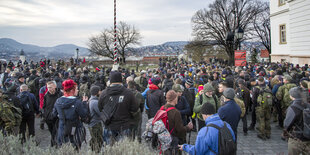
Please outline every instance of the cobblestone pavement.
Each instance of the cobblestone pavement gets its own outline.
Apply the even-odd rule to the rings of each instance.
[[[272,130],[271,131],[271,138],[268,140],[264,141],[258,138],[257,137],[257,131],[248,131],[248,135],[244,136],[242,129],[242,121],[239,122],[238,131],[238,149],[237,154],[240,155],[245,154],[274,155],[278,154],[282,155],[283,154],[287,154],[287,142],[281,140],[280,136],[282,132],[281,130],[276,127],[276,123],[272,123],[271,126]],[[36,139],[39,143],[39,147],[45,148],[49,147],[50,143],[50,135],[47,129],[47,128],[46,124],[44,130],[39,129],[40,119],[36,119],[35,127],[36,131]],[[197,133],[198,132],[192,132],[191,134],[191,138],[190,142],[194,145]],[[88,143],[86,145],[85,142],[82,146],[82,149],[87,149],[89,148]],[[87,127],[86,126],[87,132],[87,142],[89,141],[90,137],[90,135]],[[147,117],[144,113],[143,118],[143,122],[146,122]],[[250,124],[250,118],[248,118],[248,124]],[[250,114],[246,116],[250,117]],[[143,125],[143,128],[145,128],[145,125]]]

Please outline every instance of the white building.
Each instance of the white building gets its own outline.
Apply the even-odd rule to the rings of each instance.
[[[270,9],[271,31],[271,50],[272,52],[271,57],[273,62],[282,62],[284,61],[302,65],[306,64],[310,64],[310,0],[270,0]]]

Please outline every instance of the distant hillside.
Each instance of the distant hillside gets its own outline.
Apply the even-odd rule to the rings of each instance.
[[[17,56],[22,49],[24,51],[26,55],[31,55],[36,54],[41,56],[52,57],[58,57],[58,55],[62,57],[69,57],[74,56],[77,47],[78,49],[79,47],[79,53],[81,56],[85,56],[89,54],[89,50],[86,48],[81,47],[71,44],[65,44],[52,47],[42,47],[34,45],[28,44],[23,44],[16,41],[12,39],[6,38],[1,38],[0,41],[0,52],[3,53],[8,53],[17,54]]]

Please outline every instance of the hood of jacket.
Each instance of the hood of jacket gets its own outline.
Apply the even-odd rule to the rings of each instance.
[[[56,104],[60,107],[64,109],[68,109],[69,108],[76,103],[76,100],[79,100],[75,97],[73,96],[65,97],[63,96],[59,98],[57,103]]]
[[[126,88],[122,85],[116,84],[112,85],[111,86],[106,89],[108,90],[106,90],[108,95],[114,95],[121,94],[125,89]]]
[[[214,122],[220,120],[221,120],[218,114],[216,114],[218,113],[214,114],[210,116],[205,120],[205,124],[207,125],[212,122]],[[221,128],[223,125],[223,123],[218,124],[218,123],[215,125],[219,125]]]

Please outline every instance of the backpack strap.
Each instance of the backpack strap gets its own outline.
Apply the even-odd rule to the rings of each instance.
[[[204,104],[202,103],[203,101],[203,96],[201,95],[199,95],[200,103],[200,105]]]
[[[293,105],[292,106],[297,108],[302,111],[308,107],[304,107],[298,104],[295,104]]]
[[[220,134],[220,129],[222,129],[218,126],[214,124],[211,123],[206,126],[208,127],[212,127],[217,129],[218,130],[219,130],[218,134]],[[215,154],[219,154],[217,153],[208,146],[209,150]],[[227,126],[226,125],[225,121],[224,123],[223,121],[224,125],[223,127]],[[208,129],[207,127],[207,131],[208,133]],[[220,135],[217,136],[220,137]]]
[[[218,102],[216,98],[215,94],[212,94],[212,96],[214,100],[216,108],[216,112],[218,109]]]

